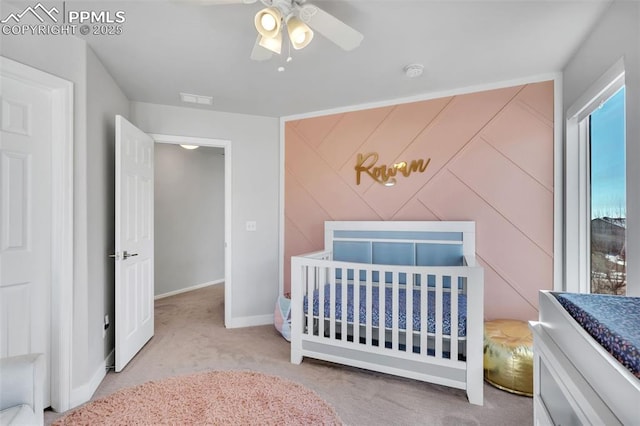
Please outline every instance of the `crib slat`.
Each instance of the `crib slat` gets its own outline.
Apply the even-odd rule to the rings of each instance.
[[[435,358],[442,358],[442,344],[443,336],[442,332],[443,314],[442,304],[443,292],[443,276],[439,274],[436,275],[435,314]]]
[[[428,305],[427,300],[429,292],[428,285],[428,274],[421,274],[420,293],[420,307],[421,305],[420,314],[420,351],[421,355],[427,355],[428,345]]]
[[[406,305],[405,310],[406,314],[405,325],[405,338],[406,350],[409,354],[413,352],[413,317],[413,299],[414,277],[414,273],[410,274],[407,274],[406,290]]]
[[[372,343],[372,314],[373,308],[372,285],[372,270],[368,269],[366,272],[366,311],[366,318],[365,322],[366,332],[366,345],[371,347]]]
[[[346,341],[348,337],[347,335],[348,317],[347,306],[348,284],[348,271],[346,268],[342,268],[341,271],[341,333],[341,340]]]
[[[307,311],[306,315],[307,321],[307,329],[306,334],[313,335],[314,331],[313,322],[313,308],[315,280],[315,267],[311,266],[305,266],[306,271],[305,284],[303,292],[305,292],[307,297]]]
[[[319,301],[318,319],[319,323],[318,328],[318,337],[324,337],[325,329],[325,308],[324,310],[325,303],[325,286],[327,283],[327,279],[326,275],[328,270],[330,274],[331,268],[321,268],[320,278],[317,286],[319,295],[318,299]]]
[[[336,279],[336,268],[330,267],[330,284],[329,305],[330,309],[329,318],[330,329],[329,334],[329,339],[335,339],[335,327],[336,323],[335,310],[335,301]]]
[[[400,337],[398,320],[400,316],[398,309],[400,305],[399,302],[399,291],[400,281],[398,278],[398,272],[394,272],[390,275],[392,276],[391,283],[392,300],[391,301],[391,347],[394,351],[398,351],[398,341]]]
[[[385,299],[385,270],[380,270],[378,280],[379,304],[378,339],[378,343],[379,347],[384,348],[385,346],[385,328],[386,324]]]
[[[360,270],[354,270],[353,291],[353,298],[352,302],[353,310],[353,343],[359,343],[360,341],[360,282]]]
[[[458,295],[459,291],[458,284],[458,277],[451,276],[451,290],[450,294],[451,316],[450,325],[451,323],[450,344],[450,360],[457,360],[458,348]]]

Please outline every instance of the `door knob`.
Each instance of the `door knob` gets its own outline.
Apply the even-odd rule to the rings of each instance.
[[[129,253],[126,251],[124,251],[122,255],[122,259],[125,260],[130,257],[138,256],[138,253]],[[111,254],[107,256],[113,258],[114,258],[119,261],[120,257],[118,253],[114,253],[116,254]]]
[[[123,259],[125,260],[130,257],[138,256],[138,253],[129,253],[126,251],[124,251],[123,254]]]

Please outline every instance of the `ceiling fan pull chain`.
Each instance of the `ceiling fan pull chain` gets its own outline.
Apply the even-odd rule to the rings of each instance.
[[[291,40],[289,40],[288,45],[288,58],[287,56],[286,61],[287,63],[292,61],[291,50]]]

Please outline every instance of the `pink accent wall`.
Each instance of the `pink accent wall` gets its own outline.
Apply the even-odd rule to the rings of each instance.
[[[287,122],[285,128],[285,292],[290,289],[290,256],[323,249],[323,229],[325,220],[475,220],[477,257],[485,270],[485,315],[487,319],[506,318],[532,320],[538,318],[537,293],[539,289],[551,289],[553,281],[553,124],[553,81],[463,95]],[[413,173],[408,177],[398,176],[396,185],[388,188],[362,173],[360,185],[356,185],[355,167],[358,154],[379,153],[377,165],[431,158],[425,173]]]

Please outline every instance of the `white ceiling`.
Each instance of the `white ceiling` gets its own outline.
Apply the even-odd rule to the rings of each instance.
[[[170,1],[67,1],[67,8],[83,8],[93,10],[124,10],[126,18],[121,36],[84,36],[130,100],[162,104],[192,106],[180,102],[179,91],[212,96],[215,104],[207,109],[277,117],[496,82],[560,71],[609,5],[608,0],[517,0],[487,1],[430,0],[343,1],[309,0],[363,33],[365,41],[355,50],[347,53],[318,34],[306,49],[292,52],[293,61],[285,64],[286,52],[265,62],[255,62],[249,58],[256,36],[253,20],[254,14],[264,6],[260,2],[253,4],[208,5],[174,0]],[[403,66],[413,63],[424,63],[425,73],[417,79],[408,79],[403,72]],[[281,64],[287,68],[283,73],[276,70]]]

